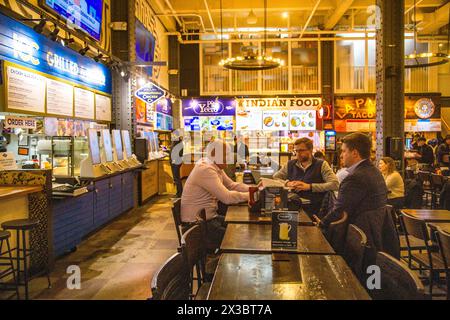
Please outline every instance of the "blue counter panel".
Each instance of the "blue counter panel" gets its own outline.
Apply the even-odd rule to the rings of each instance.
[[[106,224],[116,217],[134,207],[134,187],[133,189],[134,176],[133,172],[127,172],[112,177],[99,180],[94,182],[93,191],[78,197],[68,197],[63,199],[53,200],[53,246],[55,256],[60,256],[75,248],[87,235]]]

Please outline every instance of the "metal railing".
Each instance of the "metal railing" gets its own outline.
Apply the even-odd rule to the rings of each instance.
[[[229,74],[228,70],[224,69],[223,67],[217,66],[203,66],[203,88],[202,88],[205,93],[211,93],[218,94],[222,93],[227,95],[229,91]]]
[[[238,71],[232,70],[232,93],[258,93],[258,71]]]
[[[314,92],[319,92],[319,82],[318,67],[292,66],[292,88],[293,92],[303,92],[307,93]]]
[[[277,91],[284,92],[288,92],[289,88],[288,80],[289,78],[289,74],[288,67],[280,67],[270,70],[266,70],[262,72],[262,85],[263,91],[268,91],[273,92]]]

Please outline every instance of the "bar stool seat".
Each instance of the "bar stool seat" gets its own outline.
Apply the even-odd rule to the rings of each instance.
[[[1,290],[11,290],[16,292],[17,299],[19,299],[18,283],[16,275],[16,271],[14,267],[12,253],[9,240],[12,234],[8,231],[0,230],[0,266],[3,268],[0,272],[0,279],[2,279],[11,275],[12,275],[13,279],[13,283],[6,282],[0,282]],[[6,243],[6,251],[3,250],[3,244]]]
[[[2,230],[1,232],[0,230],[0,241],[3,240],[4,240],[8,239],[11,235],[12,234],[8,231],[6,231]]]
[[[13,220],[7,221],[1,224],[2,228],[5,230],[30,230],[34,228],[39,224],[38,220],[32,219],[15,219],[17,220]]]
[[[16,260],[17,280],[19,286],[25,286],[25,299],[28,300],[29,296],[29,268],[28,264],[30,263],[32,251],[32,248],[27,248],[26,233],[31,231],[39,225],[39,221],[35,219],[17,219],[4,222],[1,225],[4,230],[15,230],[16,234],[16,247],[10,251],[15,251],[16,255],[15,260]],[[23,270],[21,270],[20,262],[23,262]],[[47,271],[47,277],[50,285],[50,280]]]

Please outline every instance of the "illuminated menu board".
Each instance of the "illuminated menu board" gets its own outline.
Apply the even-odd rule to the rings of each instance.
[[[264,110],[263,113],[263,130],[274,131],[285,130],[289,130],[289,112],[284,110]]]
[[[241,108],[237,110],[236,117],[236,130],[261,130],[262,128],[262,110],[260,109],[249,109]]]
[[[316,130],[316,111],[314,110],[291,110],[290,112],[289,123],[290,130],[310,130],[308,131]]]

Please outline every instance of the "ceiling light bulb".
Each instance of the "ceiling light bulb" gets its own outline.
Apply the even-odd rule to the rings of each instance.
[[[282,15],[283,18],[288,18],[289,14],[288,12],[283,12]]]
[[[138,83],[140,86],[144,86],[146,83],[146,82],[145,78],[139,78]]]
[[[252,11],[254,10],[251,10],[247,18],[247,23],[250,24],[256,24],[257,22],[257,18],[254,12]]]

